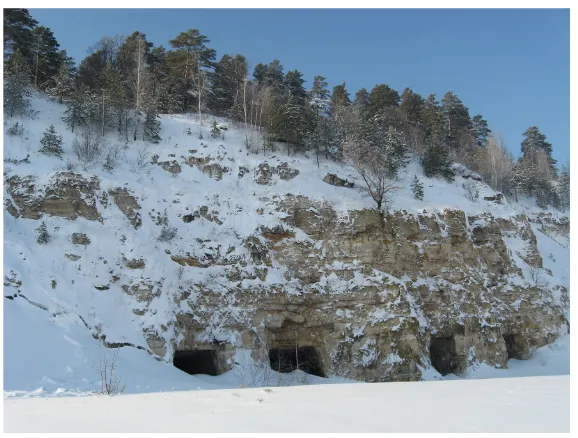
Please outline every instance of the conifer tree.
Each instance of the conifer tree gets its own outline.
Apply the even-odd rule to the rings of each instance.
[[[341,84],[334,87],[330,102],[330,111],[332,118],[337,113],[339,109],[344,107],[348,107],[351,103],[348,92],[346,88],[346,83]]]
[[[153,105],[149,105],[145,112],[145,119],[143,125],[143,140],[148,141],[152,143],[159,143],[161,139],[159,133],[160,133],[161,125],[156,107]]]
[[[43,220],[41,224],[36,230],[38,235],[37,238],[37,242],[40,244],[47,244],[51,239],[51,237],[48,232],[47,227],[44,221]]]
[[[414,178],[411,184],[411,188],[415,199],[422,200],[423,200],[424,194],[424,189],[423,185],[418,178],[417,175],[414,175]]]
[[[55,130],[54,125],[50,125],[50,126],[44,133],[43,137],[40,142],[43,146],[39,151],[48,155],[54,155],[60,157],[63,152],[62,147],[63,140],[62,136],[57,134]]]
[[[560,204],[561,211],[567,211],[570,207],[570,175],[568,170],[564,165],[558,179],[558,183],[557,192]]]
[[[76,128],[87,125],[89,116],[88,111],[88,103],[87,101],[90,93],[84,88],[76,88],[72,93],[68,102],[67,103],[67,107],[62,118],[66,125],[73,133]]]
[[[449,148],[439,139],[437,135],[432,135],[426,140],[427,146],[425,152],[422,158],[421,162],[425,176],[429,178],[438,175],[442,176],[447,180],[451,182],[455,177],[455,173],[451,167],[451,161],[449,157]]]
[[[216,120],[213,120],[211,130],[210,132],[211,138],[216,139],[220,137],[221,133],[221,131]]]
[[[27,116],[31,115],[31,104],[30,99],[31,93],[29,87],[29,73],[26,61],[20,52],[17,50],[8,63],[6,75],[4,83],[4,113],[10,117],[18,115]]]

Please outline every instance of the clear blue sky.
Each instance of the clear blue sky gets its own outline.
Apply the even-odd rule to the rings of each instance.
[[[321,10],[276,10],[112,9],[30,9],[31,14],[42,24],[52,29],[58,41],[78,62],[86,56],[87,49],[103,36],[119,34],[126,35],[138,30],[146,34],[149,41],[169,48],[168,41],[182,31],[195,27],[211,40],[209,46],[217,50],[217,55],[242,53],[254,67],[259,62],[266,63],[278,58],[286,70],[299,69],[310,87],[313,75],[322,74],[332,86],[345,81],[352,97],[361,86],[370,90],[375,84],[384,83],[401,92],[407,86],[426,97],[430,93],[436,93],[439,100],[448,89],[457,94],[473,115],[482,113],[494,131],[501,131],[510,150],[518,157],[523,130],[536,124],[554,146],[554,157],[561,164],[569,165],[570,121],[570,10],[526,10],[504,9],[469,10],[427,9]]]

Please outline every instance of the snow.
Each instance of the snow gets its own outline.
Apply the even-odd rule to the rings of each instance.
[[[205,140],[197,139],[199,125],[192,116],[162,116],[161,144],[153,145],[131,141],[112,175],[103,171],[101,165],[78,173],[99,178],[101,191],[124,186],[133,192],[141,207],[142,226],[136,231],[110,198],[107,208],[99,207],[104,223],[79,218],[74,221],[44,216],[52,241],[47,245],[37,245],[35,231],[41,221],[14,218],[4,210],[4,274],[22,282],[22,297],[4,301],[4,393],[7,430],[78,431],[82,430],[301,431],[386,431],[409,430],[510,431],[567,430],[568,418],[569,335],[535,352],[528,361],[510,361],[508,369],[498,370],[482,364],[460,376],[444,376],[444,382],[364,385],[333,377],[325,379],[297,372],[281,376],[269,369],[269,380],[254,381],[255,364],[243,350],[238,348],[234,370],[220,376],[191,376],[170,365],[170,348],[165,358],[156,358],[132,346],[118,349],[118,372],[127,395],[115,397],[62,397],[91,395],[99,389],[98,361],[110,353],[91,335],[97,329],[110,342],[124,342],[147,348],[143,328],[158,329],[171,321],[176,310],[187,311],[186,301],[174,302],[178,284],[210,282],[213,290],[225,290],[221,267],[180,269],[164,251],[201,257],[211,245],[215,254],[243,255],[242,239],[253,234],[258,227],[278,225],[284,214],[275,210],[275,202],[288,193],[326,202],[343,217],[352,209],[373,208],[372,201],[353,189],[331,186],[321,181],[328,172],[361,184],[351,168],[321,158],[319,168],[313,158],[300,155],[287,156],[284,149],[265,155],[248,153],[243,143],[243,133],[229,123],[225,141],[208,139],[209,125],[204,126]],[[73,137],[60,120],[64,108],[37,95],[32,104],[39,114],[35,121],[23,120],[26,131],[24,138],[4,136],[4,158],[23,159],[29,154],[31,163],[4,163],[5,177],[35,175],[38,190],[75,158],[71,148]],[[414,159],[401,176],[391,209],[439,215],[445,209],[463,209],[469,217],[486,213],[505,218],[543,212],[529,200],[501,205],[482,200],[495,192],[479,182],[480,198],[476,203],[466,199],[460,175],[455,182],[425,178]],[[569,250],[533,227],[545,268],[552,270],[551,284],[569,285]],[[266,160],[273,168],[284,161],[301,173],[289,182],[274,176],[272,186],[256,185],[252,173],[238,179],[239,166],[253,169]],[[119,285],[142,280],[160,285],[160,293],[147,308],[123,291]],[[231,170],[217,182],[194,167],[182,163],[181,156],[207,156]],[[63,160],[39,154],[41,134],[51,123],[64,138]],[[159,156],[158,162],[178,160],[183,171],[176,177],[154,164],[142,172],[133,172],[135,158],[142,151]],[[163,213],[166,209],[170,226],[177,228],[177,237],[170,244],[157,241],[160,229],[148,212]],[[335,284],[334,294],[371,281],[357,272],[350,282],[325,274],[320,281]],[[222,226],[202,218],[186,224],[178,216],[192,213],[203,206],[216,211]],[[269,284],[281,283],[288,294],[301,292],[283,278],[284,268],[274,263],[266,277]],[[517,264],[526,272],[527,266],[515,252],[525,250],[521,240],[510,237],[506,241]],[[124,259],[144,258],[145,272],[118,268]],[[415,174],[424,184],[424,201],[415,200],[409,186]],[[204,333],[207,338],[218,334],[238,343],[235,333],[225,333],[217,322]],[[71,233],[86,233],[92,242],[86,247],[71,244]],[[363,360],[397,362],[395,355],[378,359],[369,343]],[[443,379],[434,369],[422,370],[425,381]],[[373,312],[374,321],[390,318],[387,311],[378,308]],[[223,302],[233,317],[240,311],[224,296]],[[272,394],[259,389],[238,389],[242,386],[273,386]],[[373,272],[375,277],[404,284],[386,273]],[[124,142],[109,134],[107,142],[123,146]],[[5,285],[4,296],[15,294],[16,289]],[[81,256],[76,262],[64,258],[64,253]],[[318,416],[305,422],[300,420],[311,411]],[[111,289],[99,292],[94,285],[107,284]],[[243,287],[258,285],[259,281],[244,280]],[[296,239],[309,239],[302,231],[296,230]],[[110,283],[111,275],[119,275],[122,281]],[[137,318],[132,309],[148,310]],[[189,236],[203,238],[204,247]],[[418,422],[408,412],[420,412]],[[418,279],[428,285],[433,279]],[[536,378],[511,379],[530,375]],[[184,134],[190,126],[193,135]]]
[[[503,379],[437,382],[385,383],[273,388],[180,392],[79,398],[27,399],[4,400],[5,432],[281,432],[526,432],[570,432],[569,391],[569,376],[553,376]]]

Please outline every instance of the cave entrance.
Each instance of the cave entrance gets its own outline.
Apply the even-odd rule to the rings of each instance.
[[[176,351],[173,360],[173,365],[177,368],[191,375],[199,374],[203,374],[212,376],[216,376],[220,374],[217,365],[217,352],[214,350],[191,350],[187,351]]]
[[[309,374],[321,377],[325,377],[320,357],[315,347],[310,346],[287,349],[274,348],[269,350],[269,356],[271,369],[283,373],[289,373],[297,369],[299,369]]]
[[[445,375],[459,372],[459,365],[454,338],[452,336],[448,337],[431,337],[430,353],[430,357],[432,365],[441,375]]]
[[[525,358],[525,352],[526,352],[524,339],[520,335],[516,334],[504,334],[503,337],[506,347],[508,361],[510,359],[519,359],[521,360]]]

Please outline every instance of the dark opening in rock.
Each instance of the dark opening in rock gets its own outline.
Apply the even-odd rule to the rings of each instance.
[[[308,346],[289,349],[273,349],[269,350],[270,367],[274,370],[283,373],[288,373],[293,371],[299,369],[309,374],[321,377],[325,377],[321,361],[318,353],[315,347]]]
[[[202,374],[216,376],[220,374],[217,365],[217,352],[214,350],[194,350],[190,351],[176,351],[173,360],[173,365],[177,368],[189,374],[195,375],[196,374]]]
[[[448,337],[431,337],[430,353],[430,357],[432,365],[441,375],[445,375],[459,372],[459,366],[458,357],[456,351],[455,342],[453,336]]]
[[[526,351],[524,339],[520,335],[516,334],[504,334],[503,338],[505,342],[508,360],[511,359],[518,359],[522,360],[526,358]]]

